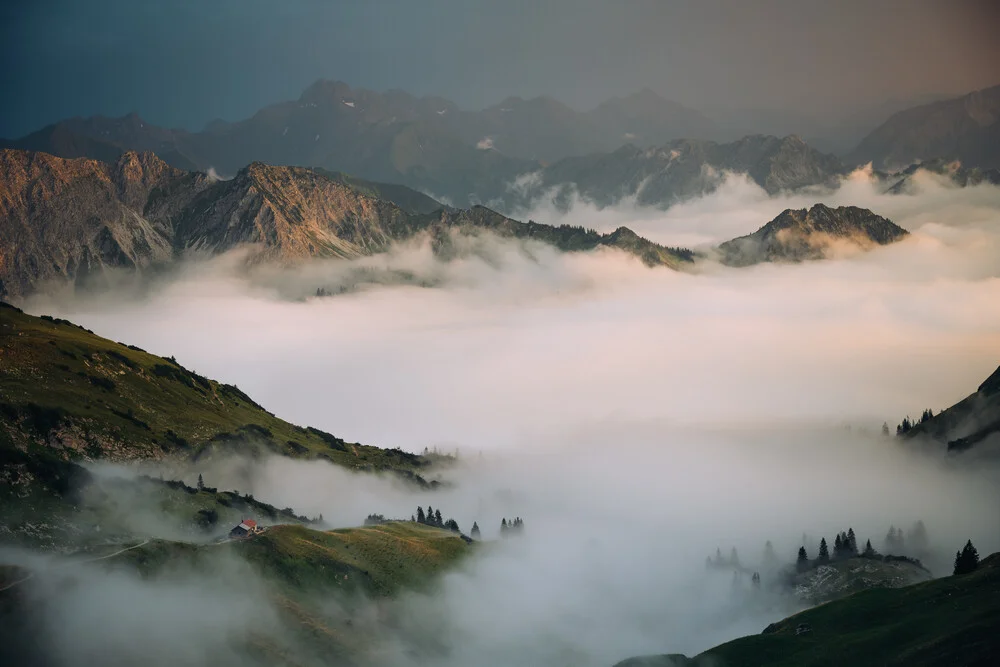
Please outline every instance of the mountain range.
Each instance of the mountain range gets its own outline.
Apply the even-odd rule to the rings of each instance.
[[[820,153],[795,136],[781,137],[753,135],[728,143],[682,139],[657,148],[643,148],[627,145],[611,153],[566,158],[534,173],[529,179],[522,179],[523,186],[506,197],[509,207],[527,207],[540,197],[550,198],[563,208],[568,207],[576,194],[602,208],[614,204],[624,198],[633,198],[639,205],[665,207],[677,202],[711,192],[723,182],[727,172],[743,173],[770,194],[819,184],[832,185],[845,171],[843,164],[834,156]]]
[[[876,168],[893,169],[904,168],[912,163],[937,159],[958,160],[967,167],[1000,168],[1000,84],[956,98],[938,101],[897,112],[865,137],[847,157],[848,163],[861,164],[872,161]]]
[[[165,266],[185,254],[215,255],[240,247],[253,247],[252,261],[292,262],[313,257],[355,258],[386,251],[392,243],[426,233],[435,241],[435,249],[443,250],[449,233],[469,234],[487,231],[498,236],[542,242],[570,252],[611,246],[635,255],[648,265],[679,266],[694,259],[690,251],[659,246],[623,228],[606,235],[576,227],[517,222],[481,206],[463,210],[439,206],[431,213],[413,213],[431,208],[435,202],[404,187],[373,183],[299,167],[277,167],[255,162],[240,170],[232,180],[221,180],[200,172],[187,172],[171,167],[151,153],[124,152],[113,164],[83,158],[63,159],[46,154],[7,149],[0,151],[0,295],[18,299],[48,284],[70,283],[80,287],[104,285],[116,269],[145,270]],[[407,206],[408,210],[377,195],[392,196]]]
[[[155,151],[167,164],[186,171],[215,171],[229,177],[253,161],[279,165],[300,165],[348,173],[367,180],[405,185],[461,207],[482,202],[510,213],[520,201],[512,189],[519,176],[539,174],[534,180],[546,188],[572,183],[600,203],[634,195],[644,203],[663,206],[705,190],[721,170],[743,171],[769,192],[822,183],[871,160],[877,168],[897,170],[918,161],[959,159],[967,167],[988,169],[1000,166],[997,122],[1000,86],[902,111],[885,121],[843,159],[816,151],[794,136],[749,135],[738,142],[719,143],[732,135],[703,114],[668,100],[649,90],[610,100],[584,113],[545,96],[531,99],[512,97],[480,111],[465,111],[443,97],[415,97],[401,91],[375,92],[351,87],[342,82],[321,80],[308,87],[297,100],[270,105],[241,122],[214,121],[198,132],[156,127],[133,113],[120,118],[95,117],[67,119],[0,145],[68,157],[85,157],[113,163],[125,151]]]

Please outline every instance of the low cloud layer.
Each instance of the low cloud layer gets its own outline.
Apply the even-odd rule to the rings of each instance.
[[[926,564],[943,575],[955,550],[971,537],[984,554],[1000,549],[995,462],[917,452],[879,434],[881,424],[952,404],[969,393],[1000,363],[1000,188],[952,189],[929,176],[916,195],[881,196],[862,172],[834,193],[771,199],[736,177],[713,195],[662,212],[624,207],[600,211],[579,204],[566,219],[535,211],[534,219],[608,229],[623,224],[664,243],[708,244],[753,231],[785,208],[847,203],[869,207],[913,232],[905,241],[869,252],[804,264],[731,269],[706,261],[688,273],[649,268],[619,253],[559,254],[543,247],[494,241],[444,265],[420,242],[360,262],[318,262],[293,270],[243,272],[233,257],[197,264],[141,299],[92,300],[71,307],[37,302],[30,309],[63,316],[105,335],[167,355],[203,374],[235,384],[282,417],[367,443],[419,451],[428,446],[460,450],[460,467],[441,473],[453,485],[432,494],[415,492],[374,477],[353,475],[326,464],[274,459],[183,471],[190,484],[200,471],[211,486],[238,489],[337,526],[357,524],[370,512],[405,517],[431,503],[467,531],[476,520],[489,540],[496,538],[501,517],[524,517],[525,537],[499,542],[443,581],[435,594],[408,595],[384,611],[394,622],[373,659],[382,664],[610,664],[632,654],[697,651],[764,626],[796,608],[785,598],[747,598],[744,584],[735,592],[730,573],[706,572],[704,556],[733,547],[753,567],[769,539],[782,559],[790,562],[805,533],[809,544],[851,527],[879,548],[888,526],[926,522],[934,549]],[[441,641],[433,656],[412,649],[429,632]],[[336,296],[311,297],[318,287],[350,284],[352,289]],[[408,284],[357,279],[403,273]]]

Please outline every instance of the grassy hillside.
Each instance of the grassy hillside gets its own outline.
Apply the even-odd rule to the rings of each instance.
[[[256,519],[264,525],[310,523],[310,517],[297,515],[293,508],[278,508],[247,495],[211,488],[198,489],[177,481],[163,480],[151,477],[114,477],[98,481],[92,473],[74,463],[64,463],[65,472],[54,478],[66,483],[62,493],[45,484],[53,477],[40,479],[44,484],[11,484],[0,493],[0,542],[50,551],[89,551],[107,546],[156,537],[165,537],[202,542],[225,534],[245,517]],[[43,477],[45,470],[32,466],[33,475],[37,478]]]
[[[800,667],[837,665],[920,666],[943,665],[994,665],[1000,647],[1000,554],[994,554],[981,563],[978,570],[968,575],[954,576],[902,588],[869,590],[802,612],[770,626],[762,634],[740,638],[714,648],[692,659],[681,656],[654,656],[630,659],[619,663],[618,667],[754,667],[767,665],[773,667]],[[812,629],[808,633],[797,635],[796,630],[803,623]]]
[[[439,576],[475,552],[476,545],[467,543],[457,533],[406,522],[323,532],[296,525],[277,525],[250,539],[214,544],[195,545],[185,542],[156,540],[106,548],[103,560],[97,553],[89,558],[104,568],[136,573],[153,584],[194,577],[213,590],[218,586],[252,590],[252,603],[275,611],[274,624],[246,635],[236,634],[230,638],[240,664],[289,665],[369,664],[364,657],[379,649],[387,631],[376,618],[364,613],[374,601],[383,614],[390,609],[382,602],[403,590],[425,589],[433,585]],[[14,644],[0,647],[0,655],[12,649],[21,664],[35,664],[44,651],[45,629],[22,622],[38,611],[39,601],[21,594],[23,586],[0,591],[0,626],[23,625]],[[29,571],[0,565],[0,587],[24,578]],[[70,585],[75,575],[72,566],[37,574]]]
[[[423,458],[402,451],[350,443],[322,431],[293,425],[274,416],[234,386],[200,376],[169,358],[160,357],[135,347],[107,340],[67,321],[29,315],[0,302],[0,452],[14,450],[31,455],[46,455],[65,460],[94,459],[128,460],[174,456],[196,458],[211,450],[232,450],[247,453],[271,452],[292,457],[326,459],[336,464],[359,470],[395,470],[412,477],[426,462]]]
[[[233,550],[260,569],[271,580],[279,580],[299,590],[312,590],[325,587],[364,592],[369,595],[391,595],[403,589],[421,588],[434,576],[453,566],[458,559],[469,553],[470,545],[455,532],[410,522],[392,522],[382,525],[322,532],[296,525],[278,526],[253,539],[232,544]]]

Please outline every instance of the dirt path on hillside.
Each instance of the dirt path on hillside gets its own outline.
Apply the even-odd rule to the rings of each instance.
[[[113,553],[98,557],[80,561],[72,561],[55,566],[46,570],[46,572],[57,569],[61,567],[67,567],[73,565],[86,564],[115,557],[128,551],[147,545],[151,541],[148,539],[141,543],[121,549]],[[0,588],[0,592],[5,591],[33,578],[36,573],[32,572],[25,577]]]

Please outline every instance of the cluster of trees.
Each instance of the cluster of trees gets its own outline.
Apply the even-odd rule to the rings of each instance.
[[[796,562],[796,569],[801,572],[812,568],[813,566],[859,556],[868,557],[873,557],[877,555],[872,546],[870,540],[867,541],[863,552],[859,553],[856,535],[851,526],[847,531],[843,531],[837,534],[835,538],[832,557],[825,537],[821,538],[817,557],[815,561],[811,561],[804,545],[798,550]]]
[[[902,554],[908,550],[913,556],[923,554],[929,546],[929,541],[926,528],[922,521],[917,520],[905,536],[902,529],[890,526],[884,541],[884,549],[887,553]]]
[[[411,521],[422,524],[450,530],[457,532],[461,532],[457,523],[452,517],[444,521],[440,509],[434,510],[431,505],[427,507],[426,514],[423,508],[418,506],[415,515],[411,516]]]
[[[979,564],[980,560],[978,552],[969,539],[961,551],[956,552],[953,574],[957,575],[966,574],[975,571]]]
[[[380,525],[388,522],[385,516],[381,514],[369,514],[366,518],[364,522],[364,526],[369,526]]]
[[[870,539],[866,541],[864,548],[859,551],[857,539],[852,527],[845,532],[839,532],[835,538],[832,555],[825,537],[821,539],[817,557],[814,562],[809,559],[805,546],[800,547],[795,565],[800,572],[811,568],[815,565],[859,556],[865,558],[884,558],[873,547]],[[924,554],[928,548],[929,542],[926,528],[923,522],[918,519],[904,536],[903,530],[891,525],[884,540],[884,553],[902,556],[906,550],[911,556]]]
[[[907,415],[899,425],[897,425],[896,432],[897,436],[903,435],[910,431],[914,427],[927,421],[934,417],[934,412],[930,409],[925,409],[922,413],[919,421],[913,420]],[[883,433],[887,433],[888,429],[888,425],[883,425]]]
[[[511,534],[519,534],[523,533],[523,521],[519,516],[509,522],[506,518],[502,519],[500,531],[502,537],[506,537]]]
[[[842,532],[836,536],[834,546],[834,559],[840,559],[852,557],[859,555],[856,541],[856,537],[852,527],[846,532]]]

